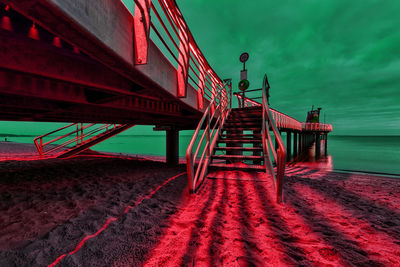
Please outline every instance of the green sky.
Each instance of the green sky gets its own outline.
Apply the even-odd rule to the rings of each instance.
[[[251,55],[247,65],[251,87],[260,87],[264,73],[268,73],[271,86],[271,106],[292,116],[304,122],[307,110],[313,105],[322,107],[328,121],[334,125],[335,134],[365,135],[400,134],[400,0],[273,0],[251,0],[247,1],[233,0],[177,0],[179,5],[199,46],[212,66],[222,78],[232,77],[237,86],[241,64],[237,59],[241,52],[246,51]]]
[[[264,73],[268,73],[271,86],[271,106],[304,122],[307,110],[313,105],[322,107],[322,119],[325,113],[327,122],[334,124],[334,134],[365,135],[400,135],[400,0],[263,0],[176,0],[199,46],[211,65],[222,78],[232,78],[236,88],[241,65],[238,59],[241,52],[246,51],[251,55],[247,65],[251,87],[260,87]],[[0,125],[0,132],[22,133],[27,129],[37,128],[38,124],[2,123]],[[52,125],[41,124],[45,128],[53,129]],[[123,0],[129,4],[134,1]]]

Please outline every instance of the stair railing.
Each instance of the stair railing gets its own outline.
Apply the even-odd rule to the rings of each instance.
[[[65,149],[71,148],[73,144],[78,145],[82,144],[87,141],[94,137],[95,134],[99,134],[99,132],[106,132],[119,126],[115,124],[98,124],[92,123],[85,125],[82,123],[73,123],[63,127],[40,136],[34,139],[34,143],[41,157],[47,155],[51,155],[56,152]],[[45,142],[44,139],[58,133],[59,135],[52,139]],[[68,130],[69,132],[63,134],[63,130]]]
[[[232,96],[231,91],[231,82],[229,80],[224,82],[220,89],[216,93],[205,111],[193,135],[186,152],[187,170],[189,189],[190,193],[195,193],[201,185],[205,178],[213,151],[217,140],[225,121],[228,116],[231,109],[231,100]],[[204,129],[195,149],[193,149],[198,138],[201,129]],[[226,87],[230,90],[228,94]],[[201,151],[200,160],[198,156]]]
[[[267,90],[269,89],[269,85],[267,75],[265,75],[264,78],[262,90],[262,139],[264,159],[265,168],[266,172],[270,173],[273,179],[276,191],[276,201],[279,203],[283,201],[283,187],[286,159],[286,151],[285,147],[268,104],[267,97]],[[276,151],[271,138],[270,132],[270,128],[272,128],[278,147]],[[270,155],[270,149],[271,149],[277,168],[276,174],[275,172],[272,163]]]

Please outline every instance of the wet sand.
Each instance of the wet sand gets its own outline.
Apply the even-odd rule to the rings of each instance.
[[[163,163],[141,159],[106,155],[91,155],[62,160],[0,161],[0,266],[46,266],[53,263],[60,266],[297,266],[400,266],[400,179],[358,174],[340,173],[306,167],[288,167],[286,172],[285,204],[275,204],[272,183],[268,177],[263,181],[216,179],[208,179],[198,195],[188,197],[185,166],[169,167]]]

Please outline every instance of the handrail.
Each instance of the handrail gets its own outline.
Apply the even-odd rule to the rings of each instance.
[[[171,56],[172,61],[175,61],[179,68],[185,71],[188,79],[187,83],[192,85],[199,93],[198,97],[211,101],[216,94],[215,87],[223,83],[217,74],[211,67],[195,41],[192,34],[175,1],[171,0],[158,0],[150,2],[149,9],[156,15],[150,19],[150,28],[154,31],[155,35],[158,40],[153,39],[153,41],[160,41],[162,45]],[[142,16],[144,11],[138,0],[134,0],[140,9]],[[187,59],[187,61],[180,59]],[[203,103],[203,100],[199,102]]]
[[[276,201],[279,203],[283,201],[283,182],[285,169],[286,159],[286,149],[276,125],[274,118],[268,104],[266,90],[270,88],[268,83],[267,76],[265,74],[264,78],[262,90],[262,120],[263,118],[262,127],[262,139],[264,159],[265,171],[267,172],[269,171],[274,181],[276,192]],[[270,134],[270,128],[272,128],[278,147],[276,152],[277,153],[273,153],[275,162],[277,167],[276,175],[273,168],[269,150],[270,149],[275,152],[275,148],[272,144],[272,140]],[[267,144],[267,140],[269,141]]]
[[[201,185],[206,174],[217,139],[225,121],[231,109],[231,100],[232,96],[231,91],[231,80],[226,80],[219,90],[218,90],[205,111],[192,137],[186,152],[187,170],[189,189],[190,193],[195,193]],[[201,129],[205,129],[200,138],[194,153],[193,152],[193,148],[198,137]],[[204,147],[199,160],[197,160],[201,147],[205,138],[205,135],[207,140]],[[228,94],[226,90],[227,85],[230,91]],[[195,165],[197,165],[196,171],[195,169]]]
[[[65,148],[74,143],[81,144],[88,141],[95,136],[92,135],[99,133],[100,131],[107,132],[109,127],[113,126],[114,129],[121,125],[111,124],[102,124],[100,125],[93,123],[86,125],[82,123],[73,123],[58,129],[37,137],[34,139],[34,143],[38,151],[40,156],[42,157],[58,150]],[[59,132],[76,126],[76,128],[69,132],[56,137],[48,141],[44,142],[44,138]],[[44,150],[45,146],[46,146],[64,139],[68,140],[66,140],[61,143],[49,148],[48,150]],[[73,136],[72,138],[68,139],[69,137]],[[99,126],[95,128],[95,126]]]

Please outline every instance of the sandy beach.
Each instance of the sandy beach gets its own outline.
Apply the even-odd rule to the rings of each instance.
[[[400,266],[400,179],[368,175],[336,172],[308,167],[292,166],[286,169],[285,204],[276,204],[273,197],[273,185],[269,179],[250,181],[235,179],[208,179],[198,194],[193,196],[188,196],[185,166],[170,167],[163,163],[142,159],[108,155],[94,154],[63,160],[52,159],[24,161],[6,160],[0,161],[0,266],[242,266]],[[21,154],[16,145],[6,153]]]

